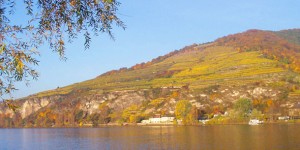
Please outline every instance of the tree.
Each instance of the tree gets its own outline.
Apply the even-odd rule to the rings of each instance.
[[[99,105],[100,114],[99,119],[100,119],[100,123],[108,123],[110,120],[109,113],[110,115],[110,109],[107,105],[106,103],[103,103]]]
[[[263,119],[264,116],[261,111],[257,110],[258,109],[253,109],[251,112],[251,118],[258,119]]]
[[[85,116],[84,111],[80,109],[78,110],[77,110],[73,113],[75,113],[75,118],[74,118],[76,123],[81,124],[82,124],[83,120],[83,119]]]
[[[234,105],[234,107],[235,111],[236,111],[241,115],[244,117],[246,117],[250,112],[252,108],[252,104],[251,100],[250,100],[246,98],[242,98],[238,100]]]
[[[140,121],[141,116],[142,116],[139,110],[139,109],[138,105],[134,105],[136,104],[132,105],[131,106],[126,108],[122,113],[122,117],[123,121],[131,123],[138,123],[136,122]]]
[[[91,40],[91,33],[97,35],[100,33],[107,33],[112,38],[114,38],[111,31],[114,25],[118,26],[125,29],[125,26],[121,20],[116,15],[120,3],[115,0],[26,0],[22,1],[12,0],[0,0],[0,97],[4,94],[8,94],[15,90],[14,83],[20,81],[29,81],[30,78],[36,79],[38,77],[38,73],[33,67],[39,63],[37,59],[38,49],[41,44],[48,44],[51,49],[59,54],[61,59],[65,59],[65,45],[66,41],[70,42],[79,35],[83,34],[85,38],[85,49],[89,48]],[[13,18],[17,4],[25,7],[27,16],[30,18],[26,23],[20,25],[18,24],[14,24]]]
[[[100,115],[99,113],[94,113],[90,115],[89,115],[87,120],[91,122],[93,127],[97,127],[99,123],[99,119]]]
[[[192,108],[191,108],[189,113],[186,118],[186,123],[189,124],[196,124],[198,121],[198,110],[196,106],[192,106]]]
[[[177,119],[182,119],[182,120],[184,124],[187,117],[191,110],[192,106],[190,102],[186,100],[181,100],[177,102],[175,109],[175,114]]]

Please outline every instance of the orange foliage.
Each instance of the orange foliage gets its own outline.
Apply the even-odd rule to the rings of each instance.
[[[237,51],[241,52],[248,51],[261,51],[264,55],[265,57],[286,63],[286,64],[290,64],[289,67],[295,71],[300,73],[300,46],[290,43],[286,40],[276,35],[275,33],[267,31],[255,30],[250,30],[243,33],[236,34],[227,36],[216,40],[217,45],[227,46],[231,46],[235,47]]]
[[[252,103],[254,107],[262,103],[262,101],[260,100],[253,100]]]
[[[39,113],[38,118],[47,118],[52,120],[56,120],[57,117],[56,114],[53,113],[51,109],[47,109],[44,111]]]
[[[274,105],[273,100],[269,99],[269,101],[268,99],[266,103],[268,107],[270,107]]]
[[[209,96],[210,100],[214,100],[220,97],[220,95],[216,93],[212,94]]]
[[[173,98],[178,98],[179,96],[179,91],[173,91],[170,97]]]
[[[220,105],[217,105],[213,106],[213,113],[216,114],[220,113],[224,113],[224,107]]]

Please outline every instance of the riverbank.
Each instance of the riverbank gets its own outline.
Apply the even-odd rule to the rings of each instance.
[[[116,123],[100,124],[99,123],[98,127],[113,126],[202,126],[219,125],[248,125],[248,122],[244,122],[226,123],[210,123],[204,124],[200,122],[199,123],[191,124],[183,124],[165,123],[124,123],[120,124]],[[278,121],[270,121],[264,122],[260,125],[267,124],[300,124],[300,120],[280,120]]]
[[[245,122],[212,122],[204,124],[200,122],[199,123],[189,124],[183,124],[165,123],[146,123],[148,124],[142,123],[111,123],[94,125],[92,124],[82,124],[81,126],[77,125],[56,126],[42,127],[36,127],[32,126],[28,127],[16,127],[19,128],[88,128],[107,127],[121,127],[128,126],[132,127],[137,126],[135,127],[142,126],[212,126],[217,125],[215,126],[228,125],[248,125],[248,121],[243,121]],[[262,122],[264,123],[260,125],[273,124],[300,124],[300,119],[296,120],[284,120],[268,121]],[[0,127],[0,129],[6,129],[1,127]]]

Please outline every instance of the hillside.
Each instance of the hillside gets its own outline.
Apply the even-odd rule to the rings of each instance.
[[[268,31],[250,30],[246,32],[221,38],[212,43],[199,45],[195,44],[186,47],[182,49],[157,58],[145,63],[138,64],[130,68],[122,68],[118,70],[110,71],[94,79],[72,85],[51,91],[42,92],[35,95],[39,97],[60,94],[67,94],[73,90],[84,89],[88,89],[92,92],[119,90],[131,90],[173,86],[180,87],[188,84],[192,89],[199,89],[217,84],[222,85],[241,84],[245,85],[252,82],[256,82],[261,80],[265,80],[264,74],[284,74],[289,72],[288,67],[299,72],[299,53],[300,49],[299,45],[291,44],[286,40]],[[286,37],[290,34],[287,34],[283,37]],[[282,30],[277,33],[282,33]]]
[[[293,114],[298,111],[297,107],[300,96],[300,46],[299,29],[292,29],[275,32],[271,31],[253,30],[227,36],[220,38],[213,42],[204,44],[194,44],[144,63],[138,64],[129,68],[123,68],[105,73],[93,79],[56,89],[35,94],[14,103],[20,106],[19,115],[1,105],[2,118],[18,118],[25,121],[24,126],[76,126],[96,120],[102,122],[116,122],[120,121],[131,122],[130,116],[135,116],[137,120],[150,117],[156,114],[174,116],[175,106],[178,100],[187,99],[198,112],[196,118],[216,113],[223,113],[230,110],[239,98],[250,98],[254,107],[267,114],[278,115],[286,115]]]
[[[287,29],[289,30],[284,30],[276,32],[273,32],[277,35],[287,40],[291,43],[293,44],[297,44],[300,45],[300,29]]]

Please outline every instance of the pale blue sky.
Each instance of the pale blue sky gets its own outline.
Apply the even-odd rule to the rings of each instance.
[[[279,30],[300,27],[300,0],[212,0],[192,0],[188,1],[176,0],[123,0],[119,12],[119,16],[125,23],[127,27],[125,31],[116,27],[113,31],[117,41],[112,41],[106,34],[92,38],[92,43],[90,49],[85,51],[83,46],[84,42],[83,38],[78,38],[71,44],[67,44],[66,56],[68,61],[60,61],[58,55],[54,53],[46,46],[40,48],[41,54],[39,67],[35,68],[39,71],[41,77],[36,81],[31,81],[29,86],[27,87],[22,83],[17,84],[18,90],[11,95],[15,98],[23,97],[38,92],[68,85],[74,83],[94,78],[99,75],[110,70],[122,67],[129,67],[137,63],[148,61],[156,57],[191,44],[209,42],[226,35],[241,32],[250,29]],[[13,19],[17,19],[21,16],[19,16]]]

